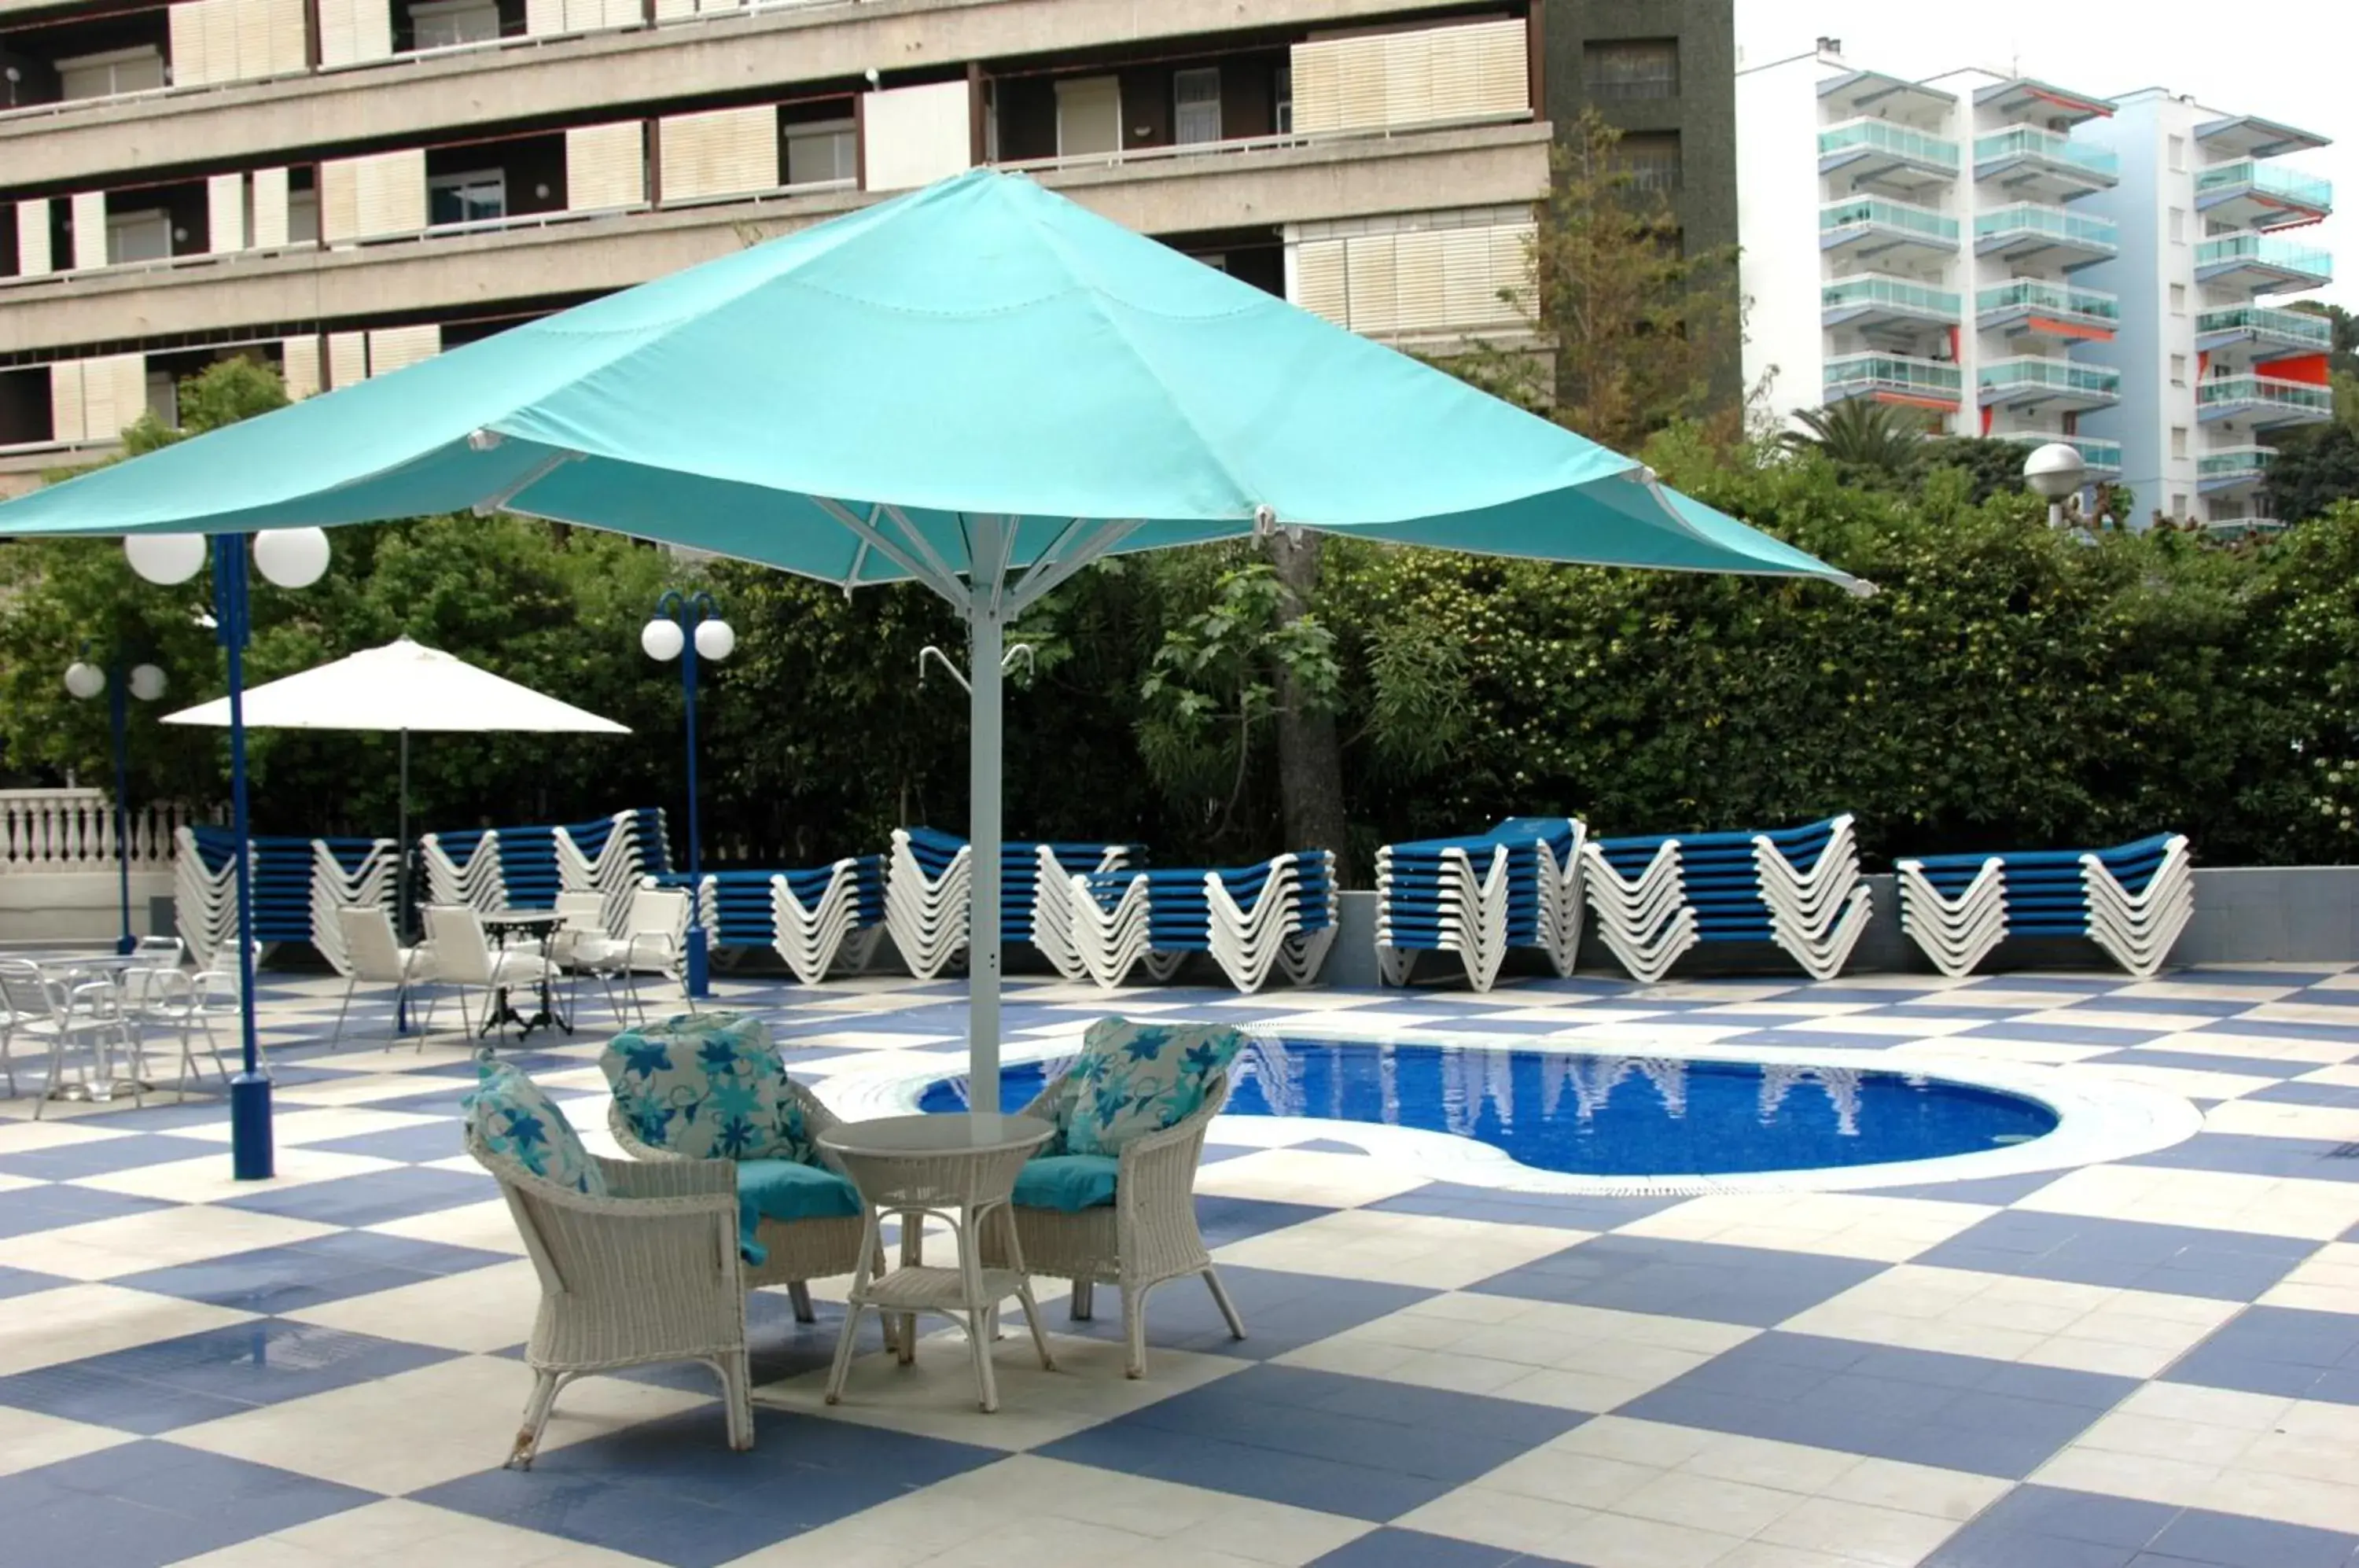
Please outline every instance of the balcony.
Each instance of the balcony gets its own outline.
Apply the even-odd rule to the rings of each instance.
[[[2029,431],[1996,432],[1992,438],[2030,448],[2059,442],[2071,447],[2080,453],[2090,474],[2098,477],[2118,476],[2122,470],[2122,446],[2118,441],[2078,435]]]
[[[1955,255],[1961,243],[1959,221],[1926,207],[1878,198],[1857,198],[1824,205],[1821,216],[1821,250],[1857,259],[1887,256],[1897,259],[1927,259]]]
[[[1979,403],[1984,407],[2003,406],[2075,411],[2106,408],[2119,401],[2121,376],[2116,369],[2059,358],[2037,356],[2019,356],[1989,362],[1980,367],[1977,383]]]
[[[2200,243],[2195,256],[2198,280],[2251,292],[2298,292],[2322,287],[2332,280],[2331,255],[2321,247],[2295,245],[2276,236],[2245,233]]]
[[[1976,139],[1973,146],[1975,180],[1995,184],[2012,194],[2044,202],[2060,201],[2117,185],[2120,160],[2111,150],[2072,143],[2068,137],[2036,126],[2017,126]]]
[[[1817,138],[1821,176],[1843,172],[1856,185],[1875,184],[1905,189],[1920,189],[1955,180],[1962,165],[1958,143],[1879,118],[1858,118],[1822,130]]]
[[[1976,297],[1977,324],[1979,331],[2048,337],[2064,341],[2111,341],[2119,326],[2119,304],[2116,295],[2042,279],[2026,278],[1979,290]]]
[[[2112,258],[2118,253],[2118,230],[2114,222],[2041,203],[2021,202],[1978,215],[1974,224],[1976,255],[1999,256],[2014,265],[2035,258],[2070,269]]]
[[[2242,306],[2201,313],[2196,321],[2197,349],[2211,354],[2243,343],[2267,348],[2321,354],[2331,351],[2333,328],[2327,318],[2307,312],[2257,306]]]
[[[1850,325],[1864,330],[1957,325],[1961,319],[1962,302],[1961,294],[1912,280],[1878,274],[1865,274],[1828,282],[1822,289],[1822,327]]]
[[[2195,206],[2210,221],[2258,231],[2298,226],[2322,221],[2332,210],[2332,191],[2330,180],[2248,158],[2206,169],[2197,176]]]
[[[2245,444],[2214,449],[2200,456],[2197,463],[2199,490],[2204,494],[2219,494],[2256,485],[2264,479],[2270,462],[2275,455],[2274,448],[2257,444]]]
[[[2255,430],[2331,421],[2332,415],[2332,393],[2326,386],[2250,374],[2209,377],[2197,386],[2198,419],[2206,423],[2232,418],[2247,418]]]
[[[1864,396],[1883,401],[1954,412],[1959,406],[1962,394],[1962,375],[1956,364],[1898,354],[1864,354],[1831,360],[1824,366],[1822,390],[1828,403]]]

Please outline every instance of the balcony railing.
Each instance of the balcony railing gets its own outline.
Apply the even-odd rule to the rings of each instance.
[[[2330,319],[2307,312],[2256,306],[2242,306],[2201,313],[2195,326],[2199,336],[2244,332],[2282,344],[2326,352],[2332,348],[2332,328]]]
[[[2259,445],[2244,445],[2212,451],[2200,457],[2197,463],[2199,481],[2221,481],[2260,477],[2267,469],[2276,449]]]
[[[1979,368],[1978,387],[1986,392],[2043,391],[2087,397],[2117,398],[2122,379],[2119,370],[2062,359],[2031,356],[2021,356],[1990,362]]]
[[[1878,275],[1864,275],[1831,282],[1822,289],[1822,311],[1832,311],[1868,309],[1951,321],[1959,320],[1962,304],[1962,294],[1900,278]]]
[[[1880,119],[1861,118],[1834,125],[1819,133],[1818,150],[1821,159],[1856,150],[1877,153],[1954,173],[1962,167],[1959,143]]]
[[[2198,409],[2248,404],[2331,418],[2332,411],[2332,393],[2329,387],[2249,374],[2207,378],[2197,385]]]
[[[2117,325],[2121,317],[2116,295],[2102,291],[2081,289],[2043,279],[2017,279],[1978,291],[1976,300],[1978,316],[2020,310],[2065,320],[2110,327]]]
[[[1953,247],[1961,237],[1958,220],[1925,207],[1877,198],[1859,198],[1825,205],[1821,210],[1821,227],[1822,235],[1848,231],[1881,230],[1918,237]]]
[[[114,809],[109,797],[95,788],[0,790],[0,873],[98,871],[113,866],[117,857]],[[128,811],[130,861],[135,868],[168,867],[175,855],[174,832],[191,819],[188,811],[179,806],[149,804]]]
[[[2118,474],[2123,466],[2122,447],[2119,441],[2092,437],[2036,432],[2004,432],[1994,438],[2027,447],[2035,447],[2056,442],[2069,445],[2078,452],[2090,472],[2101,474]]]
[[[2198,197],[2246,191],[2321,211],[2332,210],[2332,191],[2331,180],[2259,160],[2245,159],[2208,169],[2196,177],[2195,189]]]
[[[2119,178],[2119,157],[2111,150],[2073,143],[2067,137],[2038,127],[2020,126],[1977,138],[1973,147],[1977,165],[2030,157],[2108,181]]]
[[[1843,357],[1825,363],[1822,384],[1827,397],[1865,391],[1892,391],[1912,396],[1933,397],[1954,402],[1962,393],[1962,375],[1957,365],[1904,355],[1868,354]]]
[[[2229,235],[2199,244],[2196,259],[2199,269],[2249,264],[2276,271],[2290,273],[2328,281],[2332,276],[2331,254],[2321,247],[2297,245],[2276,236],[2248,233]]]
[[[1976,240],[2019,235],[2038,236],[2079,248],[2111,253],[2118,249],[2118,227],[2112,221],[2038,203],[2017,203],[1976,216],[1974,230]]]

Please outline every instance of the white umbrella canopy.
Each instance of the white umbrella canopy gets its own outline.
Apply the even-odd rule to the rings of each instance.
[[[629,728],[406,638],[245,691],[245,724],[260,728],[486,733],[527,732],[629,734]],[[166,716],[163,723],[228,727],[230,702],[224,697]]]

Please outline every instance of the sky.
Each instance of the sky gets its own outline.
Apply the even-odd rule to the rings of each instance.
[[[1978,0],[1967,5],[1911,4],[1907,0],[1736,0],[1736,35],[1743,66],[1807,51],[1820,35],[1839,38],[1851,66],[1914,78],[1971,65],[2035,76],[2069,89],[2107,97],[2158,85],[2227,114],[2256,114],[2330,137],[2334,146],[2286,157],[2287,165],[2332,180],[2342,207],[2359,203],[2359,90],[2346,66],[2359,52],[2359,0],[2285,0],[2245,11],[2210,0]],[[2299,236],[2335,253],[2339,280],[2315,296],[2359,310],[2359,254],[2347,235],[2359,235],[2359,223],[2340,212]]]

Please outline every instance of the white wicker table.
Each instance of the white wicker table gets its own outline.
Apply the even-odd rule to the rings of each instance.
[[[934,1312],[958,1322],[968,1334],[982,1410],[995,1411],[999,1401],[990,1356],[997,1303],[1014,1294],[1022,1305],[1042,1367],[1054,1368],[1017,1241],[1010,1201],[1014,1181],[1028,1157],[1055,1132],[1049,1122],[1025,1116],[971,1113],[895,1116],[837,1125],[820,1135],[819,1141],[842,1165],[862,1196],[865,1226],[826,1397],[830,1404],[840,1401],[850,1369],[861,1312],[871,1308],[899,1318],[897,1350],[903,1365],[914,1360],[916,1314]],[[956,1267],[927,1266],[922,1259],[923,1224],[929,1215],[942,1217],[956,1237],[959,1258]],[[886,1214],[900,1219],[901,1265],[878,1277],[872,1270]],[[984,1227],[996,1225],[1006,1268],[983,1266]]]

